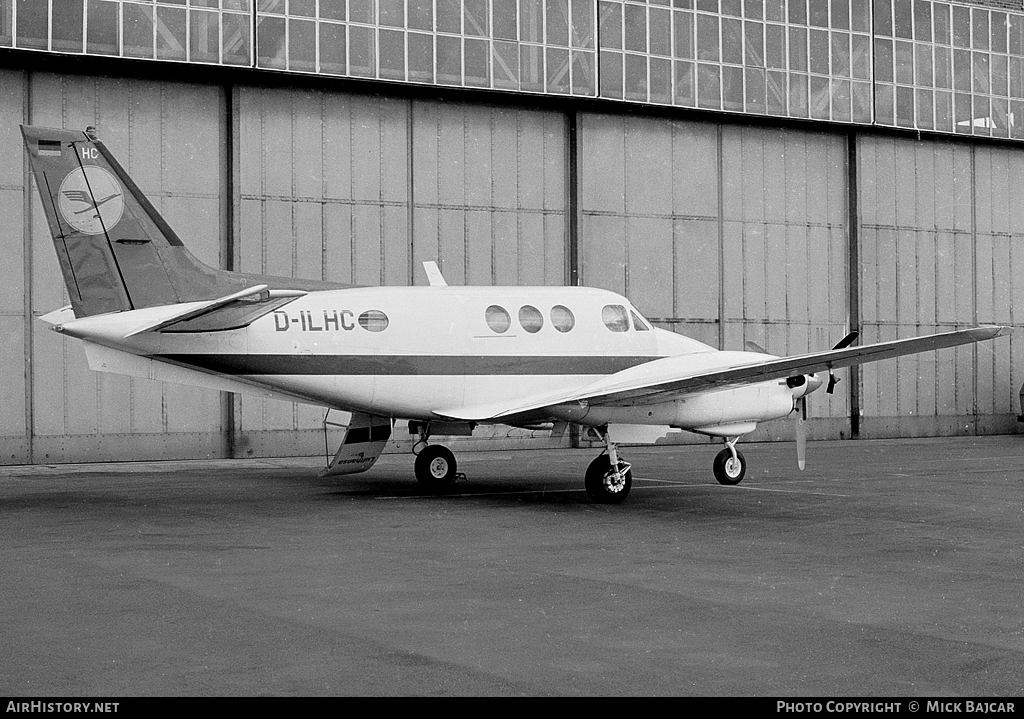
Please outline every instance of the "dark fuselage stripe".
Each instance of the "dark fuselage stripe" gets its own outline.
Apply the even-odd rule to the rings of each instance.
[[[434,355],[315,355],[262,354],[153,354],[154,359],[228,375],[419,376],[444,375],[607,375],[661,358],[653,356],[456,356]]]

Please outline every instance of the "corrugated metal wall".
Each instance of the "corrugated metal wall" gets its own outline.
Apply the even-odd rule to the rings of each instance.
[[[845,136],[824,133],[649,118],[584,115],[581,124],[581,213],[580,251],[583,283],[626,293],[645,314],[663,326],[725,349],[743,349],[750,340],[778,355],[828,349],[846,334],[848,295],[847,184]],[[837,393],[830,402],[811,402],[812,431],[821,437],[849,434],[849,408],[846,393]],[[780,424],[764,426],[755,437],[788,436],[793,429]]]
[[[1024,154],[1015,148],[865,136],[859,142],[861,193],[861,315],[865,341],[875,341],[987,323],[1017,325],[1024,296],[1024,210],[1018,192],[1024,185]],[[912,435],[1008,432],[1018,431],[1013,414],[1020,381],[1020,333],[1007,340],[909,357],[863,368],[863,435],[873,437]]]
[[[570,281],[572,250],[577,249],[581,283],[623,291],[657,323],[728,349],[753,341],[780,355],[828,348],[845,334],[851,301],[848,261],[855,248],[861,256],[859,303],[865,342],[983,322],[1024,323],[1012,308],[1024,306],[1023,208],[1012,188],[1024,187],[1024,155],[1016,148],[857,135],[855,168],[848,167],[847,134],[665,118],[561,112],[303,89],[205,85],[0,70],[0,150],[16,160],[0,166],[0,337],[0,459],[2,463],[317,453],[323,450],[322,410],[92,373],[79,344],[65,340],[29,318],[67,303],[36,192],[26,190],[27,169],[17,125],[23,122],[79,128],[92,124],[191,248],[207,262],[248,270],[370,284],[424,284],[420,261],[437,258],[450,283],[559,285]],[[993,344],[863,368],[861,433],[865,436],[1014,431],[1021,358],[1017,339]],[[814,397],[812,435],[845,437],[851,428],[850,381],[830,399]],[[569,218],[572,142],[578,154],[578,216]],[[850,247],[848,196],[859,196],[859,247]],[[753,438],[790,437],[790,422],[761,428]],[[570,219],[578,220],[578,249],[571,245]],[[853,168],[858,187],[847,186]]]

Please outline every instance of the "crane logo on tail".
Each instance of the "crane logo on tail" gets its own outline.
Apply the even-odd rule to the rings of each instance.
[[[64,221],[83,234],[96,235],[112,229],[121,219],[124,209],[123,191],[117,179],[105,169],[94,165],[87,165],[75,169],[66,176],[61,185],[58,193],[57,204]]]

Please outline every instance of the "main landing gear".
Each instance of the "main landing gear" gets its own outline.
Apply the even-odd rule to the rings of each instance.
[[[419,431],[419,440],[414,446],[413,451],[416,456],[414,467],[416,479],[426,490],[439,493],[450,490],[463,475],[459,475],[457,471],[457,462],[453,453],[446,447],[442,445],[428,445],[429,431],[425,424]]]
[[[585,475],[585,487],[588,495],[594,503],[609,504],[617,504],[622,502],[630,492],[632,478],[631,467],[629,463],[619,460],[616,447],[605,428],[597,430],[606,444],[606,452],[595,459],[589,466]]]
[[[713,470],[716,480],[722,485],[735,485],[740,483],[744,476],[746,468],[746,462],[742,454],[735,447],[739,437],[731,439],[726,438],[727,447],[717,454],[713,464]]]

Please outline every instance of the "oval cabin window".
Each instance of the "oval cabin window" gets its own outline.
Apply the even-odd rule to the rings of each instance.
[[[575,322],[574,314],[565,306],[557,305],[552,308],[550,315],[553,326],[560,332],[566,333],[573,329]]]
[[[602,311],[602,319],[606,327],[613,332],[627,332],[629,328],[629,317],[625,307],[618,305],[606,305]]]
[[[532,306],[526,305],[519,310],[519,321],[524,330],[530,333],[536,333],[543,327],[543,319],[542,315],[538,309]]]
[[[388,317],[381,311],[377,310],[369,310],[362,313],[358,318],[359,325],[364,329],[371,332],[382,332],[388,327],[389,323]]]
[[[502,307],[495,305],[491,305],[486,310],[485,315],[486,323],[491,330],[499,334],[507,331],[511,324],[511,319],[509,313]]]

